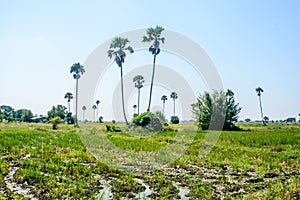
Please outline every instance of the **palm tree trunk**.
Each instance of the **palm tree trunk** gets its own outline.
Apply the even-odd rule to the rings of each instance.
[[[138,115],[139,115],[140,101],[140,87],[138,90]]]
[[[84,121],[85,115],[85,111],[83,109],[83,123]]]
[[[165,101],[163,101],[163,114],[164,116],[165,108]]]
[[[123,84],[123,73],[122,66],[120,67],[121,79],[121,88],[122,102],[123,113],[125,121],[127,125],[129,124],[127,120],[125,112],[124,99]]]
[[[154,54],[153,63],[152,80],[151,78],[151,81],[150,90],[149,103],[147,111],[150,111],[151,102],[152,94],[153,84],[154,80],[155,68],[156,58],[156,54]]]
[[[259,96],[260,108],[261,112],[261,116],[263,124],[265,125],[265,123],[263,117],[263,112],[261,100],[261,96]]]
[[[68,110],[70,114],[70,101],[68,101]]]
[[[79,128],[78,121],[78,116],[77,118],[78,114],[78,78],[76,78],[76,101],[75,116],[75,125],[78,129]]]
[[[98,115],[98,104],[97,107],[97,113],[96,117],[97,117],[96,119],[97,123],[99,118]]]
[[[173,99],[174,105],[174,115],[172,116],[175,116],[175,99]]]

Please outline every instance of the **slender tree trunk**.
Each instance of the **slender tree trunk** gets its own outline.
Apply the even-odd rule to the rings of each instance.
[[[96,121],[98,122],[99,117],[98,116],[98,104],[97,107],[97,113],[96,117],[97,115]]]
[[[93,120],[95,123],[95,110],[94,108],[93,115]]]
[[[156,58],[156,54],[154,54],[153,63],[152,80],[151,78],[151,81],[150,90],[149,103],[147,111],[150,111],[151,102],[152,94],[153,84],[154,80],[155,68]]]
[[[75,116],[75,125],[78,129],[79,128],[78,121],[78,116],[77,118],[78,114],[78,78],[76,78],[76,101]]]
[[[165,108],[165,100],[163,100],[163,114],[164,116]]]
[[[261,116],[263,124],[265,125],[265,123],[263,117],[263,112],[261,100],[261,96],[259,96],[260,108],[261,112]]]
[[[138,90],[138,114],[139,116],[140,104],[140,87]]]
[[[121,79],[121,88],[122,102],[123,113],[125,121],[127,125],[129,124],[127,120],[125,111],[124,100],[123,84],[123,73],[122,66],[120,67]]]
[[[173,99],[174,105],[174,109],[173,107],[174,111],[174,115],[172,116],[175,116],[175,99]]]
[[[85,120],[85,110],[83,110],[83,123]]]
[[[70,101],[68,101],[68,110],[70,114]]]

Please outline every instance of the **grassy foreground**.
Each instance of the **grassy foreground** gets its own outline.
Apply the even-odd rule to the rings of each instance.
[[[98,159],[91,155],[83,143],[74,127],[65,125],[60,125],[58,130],[51,130],[50,124],[0,124],[0,199],[117,199],[138,199],[142,194],[149,199],[238,199],[300,199],[300,124],[271,124],[267,126],[262,126],[258,124],[244,124],[238,124],[244,131],[223,132],[211,152],[206,157],[198,157],[207,131],[199,132],[193,139],[182,156],[161,169],[144,171],[137,169],[130,171],[123,171],[110,168]],[[131,134],[125,131],[121,132],[106,133],[107,138],[118,147],[128,152],[154,152],[169,144],[177,142],[175,136],[177,132],[172,131],[154,134],[150,137]],[[91,124],[92,130],[102,130],[104,125]],[[184,134],[191,134],[187,129],[193,124],[182,124],[183,130],[187,130]],[[109,195],[102,191],[106,188],[110,190]]]

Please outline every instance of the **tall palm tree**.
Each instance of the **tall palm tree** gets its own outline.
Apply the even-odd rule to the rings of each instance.
[[[144,77],[141,75],[136,75],[133,79],[134,84],[135,82],[135,86],[138,90],[138,107],[137,105],[138,110],[138,114],[139,114],[140,104],[140,90],[143,86],[144,81]]]
[[[82,106],[83,114],[83,123],[85,120],[85,112],[87,108],[85,107],[87,106]]]
[[[100,102],[99,100],[95,100],[97,101],[95,102],[97,106],[97,116],[96,114],[97,118],[96,118],[98,122],[98,110],[99,106],[98,106]]]
[[[176,92],[172,92],[170,96],[171,99],[172,97],[174,104],[174,109],[173,112],[174,110],[173,114],[174,112],[173,116],[175,116],[175,100],[178,98],[178,94]]]
[[[75,63],[71,66],[70,73],[73,73],[73,78],[76,79],[76,101],[75,118],[75,126],[78,127],[79,127],[78,122],[78,116],[77,118],[78,114],[78,81],[81,76],[80,75],[80,74],[83,75],[84,71],[85,73],[84,66],[79,63]]]
[[[128,122],[126,116],[124,102],[124,98],[123,79],[123,64],[125,60],[126,55],[126,51],[130,53],[133,53],[134,51],[132,47],[127,45],[130,41],[126,38],[116,37],[112,42],[108,51],[107,52],[109,58],[115,57],[114,58],[114,60],[119,67],[120,67],[121,85],[122,104],[124,118],[127,125],[128,125]]]
[[[161,99],[163,102],[163,112],[162,112],[164,116],[165,108],[165,101],[168,99],[166,95],[163,95],[161,98]]]
[[[97,108],[97,106],[95,105],[92,106],[93,112],[93,120],[95,123],[95,112]]]
[[[69,92],[67,92],[64,97],[66,100],[67,98],[68,106],[68,111],[70,114],[70,102],[72,98],[73,100],[73,94]]]
[[[157,26],[154,28],[151,27],[147,29],[147,35],[145,36],[143,36],[143,38],[142,42],[152,42],[151,46],[149,48],[149,52],[152,53],[153,57],[153,65],[151,83],[150,88],[150,92],[148,108],[147,110],[150,111],[151,102],[153,86],[155,70],[156,57],[160,52],[160,47],[159,49],[160,42],[164,43],[165,39],[164,37],[161,37],[162,30],[163,32],[164,30],[165,29],[159,26]]]
[[[263,116],[263,112],[261,100],[261,95],[263,91],[264,90],[260,87],[258,87],[255,89],[257,94],[259,98],[260,105],[261,117],[263,123],[265,126],[265,122]]]
[[[137,105],[133,105],[134,113],[135,115],[136,111]]]

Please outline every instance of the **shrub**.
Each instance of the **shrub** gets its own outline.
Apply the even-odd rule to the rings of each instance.
[[[50,119],[48,123],[51,123],[52,125],[52,129],[55,130],[57,129],[58,124],[63,123],[64,123],[64,119],[63,121],[60,117],[55,117],[51,119]]]
[[[162,123],[157,115],[153,113],[149,112],[146,112],[142,113],[133,118],[131,123],[136,126],[140,126],[145,128],[149,130],[149,131],[153,131],[158,132],[156,131],[161,131],[163,127]]]
[[[179,123],[179,119],[178,116],[172,116],[171,119],[171,123],[174,124],[178,124]]]
[[[116,126],[118,125],[112,124],[106,124],[106,131],[109,132],[120,132],[123,131],[119,128],[121,127]]]

